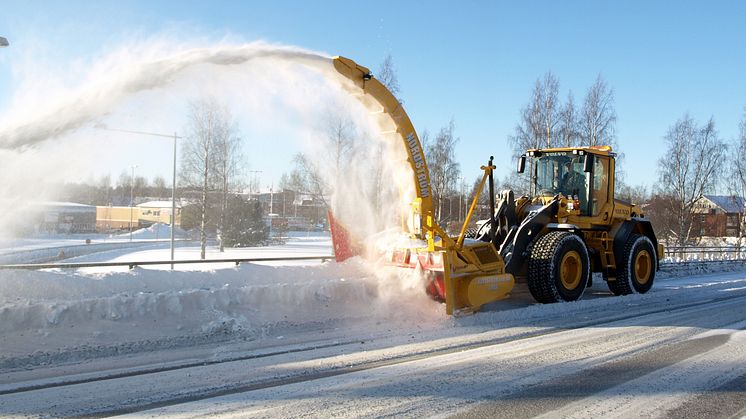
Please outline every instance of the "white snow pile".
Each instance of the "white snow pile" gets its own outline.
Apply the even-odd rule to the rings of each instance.
[[[405,284],[400,278],[375,276],[361,260],[353,259],[341,264],[329,263],[312,266],[287,266],[277,267],[246,264],[234,268],[205,272],[134,269],[128,272],[87,275],[76,272],[45,271],[41,272],[18,270],[0,271],[0,341],[4,342],[0,356],[0,369],[70,359],[185,345],[230,338],[258,339],[279,333],[278,330],[331,329],[340,322],[374,318],[395,319],[400,316],[425,321],[445,318],[441,306],[429,300],[420,287]]]
[[[138,240],[154,240],[169,239],[171,235],[171,226],[168,224],[160,223],[156,223],[148,227],[136,230],[131,233],[131,238]],[[190,238],[189,234],[182,229],[176,228],[174,231],[174,237],[180,239],[186,239]],[[130,232],[116,235],[117,238],[130,238]]]

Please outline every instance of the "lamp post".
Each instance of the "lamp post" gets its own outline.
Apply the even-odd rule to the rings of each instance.
[[[172,209],[170,218],[171,222],[170,249],[171,267],[172,271],[174,268],[175,246],[175,231],[176,209],[175,197],[176,185],[177,143],[177,139],[180,139],[184,137],[178,136],[176,132],[172,135],[140,131],[129,130],[109,128],[103,124],[98,123],[93,127],[96,128],[111,131],[160,137],[171,138],[173,139],[173,168],[172,187]]]
[[[273,222],[272,218],[274,214],[273,213],[273,181],[270,187],[270,197],[269,212],[268,217],[269,215],[269,237],[268,237],[271,243],[272,237],[272,232]]]

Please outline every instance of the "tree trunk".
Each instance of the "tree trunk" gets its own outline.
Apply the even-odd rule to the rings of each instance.
[[[203,261],[206,257],[206,241],[207,243],[206,226],[207,198],[209,175],[209,146],[206,146],[204,150],[204,167],[203,174],[202,197],[201,217],[200,238],[200,257]],[[208,140],[207,144],[209,144],[209,135]]]
[[[225,227],[227,207],[228,186],[225,159],[224,161],[222,195],[221,211],[220,228],[221,236],[219,240],[219,251],[224,253],[224,246],[222,236],[225,232]]]

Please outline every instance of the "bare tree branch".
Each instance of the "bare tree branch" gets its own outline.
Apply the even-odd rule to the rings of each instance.
[[[211,209],[208,200],[208,193],[215,190],[223,190],[227,195],[228,179],[236,173],[238,165],[238,156],[230,156],[229,153],[237,152],[238,145],[230,138],[234,136],[235,127],[228,109],[214,98],[208,97],[190,102],[189,107],[187,134],[182,146],[181,176],[185,185],[198,188],[202,192],[199,200],[200,210],[200,228],[201,258],[205,259],[208,223],[208,213]],[[226,222],[221,214],[222,223]],[[221,205],[224,214],[225,205]]]
[[[664,138],[668,146],[666,154],[658,160],[659,186],[664,192],[674,197],[677,204],[676,213],[678,220],[678,230],[676,234],[680,244],[686,243],[691,239],[694,204],[702,195],[714,189],[717,183],[717,173],[722,163],[726,145],[717,132],[713,118],[701,127],[686,113],[682,118],[669,128],[668,132]]]

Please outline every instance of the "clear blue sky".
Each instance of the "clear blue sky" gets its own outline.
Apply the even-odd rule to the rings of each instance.
[[[599,72],[615,90],[618,141],[625,155],[629,183],[653,185],[656,161],[664,152],[663,137],[668,127],[686,112],[701,122],[713,116],[723,139],[734,139],[746,101],[746,1],[665,1],[655,2],[543,1],[539,2],[451,1],[408,2],[396,1],[361,2],[337,1],[71,1],[3,1],[0,5],[0,35],[8,38],[12,46],[0,50],[0,112],[6,110],[17,80],[12,71],[14,58],[29,46],[48,52],[47,62],[68,63],[100,54],[134,36],[145,37],[164,31],[221,39],[226,36],[242,41],[265,40],[348,57],[375,70],[389,52],[393,57],[401,88],[401,98],[417,129],[435,132],[453,117],[460,142],[456,153],[467,180],[478,176],[478,167],[491,154],[496,155],[501,177],[514,167],[506,140],[518,120],[519,109],[527,103],[534,81],[548,70],[558,76],[563,100],[571,89],[578,104]],[[251,161],[252,169],[263,170],[262,162]],[[130,163],[122,162],[122,169],[113,169],[114,177]]]

